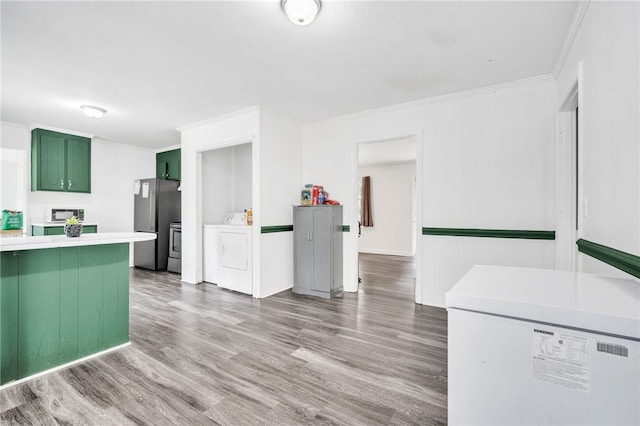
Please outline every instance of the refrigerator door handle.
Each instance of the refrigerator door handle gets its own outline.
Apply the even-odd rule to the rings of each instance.
[[[149,208],[149,224],[154,224],[155,222],[154,220],[155,210],[154,208]],[[153,199],[153,191],[151,188],[149,191],[149,198],[152,199]],[[158,231],[155,229],[151,229],[150,227],[149,231],[152,232]]]

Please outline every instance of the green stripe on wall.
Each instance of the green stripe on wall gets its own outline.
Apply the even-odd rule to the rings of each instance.
[[[583,239],[579,239],[576,243],[578,247],[578,251],[602,261],[614,267],[630,274],[640,279],[640,257],[615,249]]]
[[[261,227],[261,233],[264,234],[270,233],[285,232],[293,231],[293,225],[279,225],[277,226],[265,226]]]
[[[476,237],[501,238],[530,239],[543,240],[555,240],[555,231],[542,231],[520,230],[506,230],[484,229],[454,228],[442,228],[422,227],[422,235],[453,236]]]
[[[278,226],[267,226],[261,227],[261,233],[264,234],[269,233],[286,232],[293,231],[293,225],[280,225]],[[350,226],[348,225],[343,225],[342,228],[342,232],[350,232]]]

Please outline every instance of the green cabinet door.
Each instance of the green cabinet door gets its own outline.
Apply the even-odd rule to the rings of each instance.
[[[168,172],[168,166],[169,168],[168,159],[168,152],[162,152],[156,154],[156,179],[166,179]]]
[[[181,181],[181,152],[180,148],[175,150],[169,151],[168,157],[169,167],[169,174],[166,178],[170,180]]]
[[[79,282],[83,284],[79,286],[78,298],[79,308],[79,328],[78,332],[79,348],[79,356],[82,357],[98,352],[103,349],[102,342],[102,322],[103,308],[102,304],[103,272],[102,258],[103,246],[83,246],[78,255],[78,261],[79,267],[78,272]]]
[[[65,247],[60,249],[60,315],[59,319],[60,323],[60,363],[66,363],[74,360],[78,358],[79,345],[78,341],[79,319],[79,294],[78,253],[84,247]]]
[[[65,150],[66,142],[64,136],[52,132],[42,133],[34,131],[32,138],[32,190],[61,191],[65,191]]]
[[[60,268],[59,249],[53,249],[26,250],[19,252],[18,326],[18,377],[25,377],[38,372],[52,368],[60,364],[59,342],[60,338]]]
[[[19,257],[16,252],[0,252],[0,366],[0,385],[16,380],[18,377],[18,278]]]
[[[83,225],[82,233],[90,234],[91,233],[97,233],[97,225]]]
[[[172,151],[161,152],[156,154],[156,178],[160,179],[181,181],[181,149],[171,150]]]
[[[64,226],[59,226],[61,227],[48,227],[44,228],[44,235],[64,235]]]
[[[129,320],[128,311],[129,301],[128,244],[103,245],[102,259],[103,263],[102,298],[104,311],[102,332],[103,340],[102,345],[105,349],[129,342]]]
[[[32,134],[31,167],[32,179],[31,187],[32,191],[57,191],[91,193],[91,139],[42,129],[33,129]]]
[[[46,227],[40,226],[32,226],[32,236],[59,235],[64,235],[64,226],[62,225],[60,226],[50,226]],[[97,225],[83,225],[82,233],[86,234],[97,233]]]
[[[77,138],[69,136],[67,139],[66,153],[67,169],[66,191],[72,192],[91,193],[91,144],[89,139],[85,138]]]

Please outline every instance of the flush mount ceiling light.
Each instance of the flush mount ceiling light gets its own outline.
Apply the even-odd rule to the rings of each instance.
[[[91,118],[101,118],[106,112],[106,110],[102,108],[96,106],[88,105],[81,105],[80,107],[83,111],[85,115]]]
[[[320,10],[321,6],[320,0],[281,0],[281,7],[290,20],[295,24],[301,26],[310,24],[315,18]]]

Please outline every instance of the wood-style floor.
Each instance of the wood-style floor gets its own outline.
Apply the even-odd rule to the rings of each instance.
[[[79,365],[0,391],[0,425],[43,425],[170,425],[278,425],[321,424],[352,425],[447,424],[446,313],[444,309],[418,305],[413,302],[413,264],[410,258],[361,254],[361,287],[358,293],[345,293],[343,298],[328,300],[295,295],[288,291],[260,300],[205,284],[194,286],[180,283],[178,274],[154,273],[136,269],[131,271],[131,346]]]

